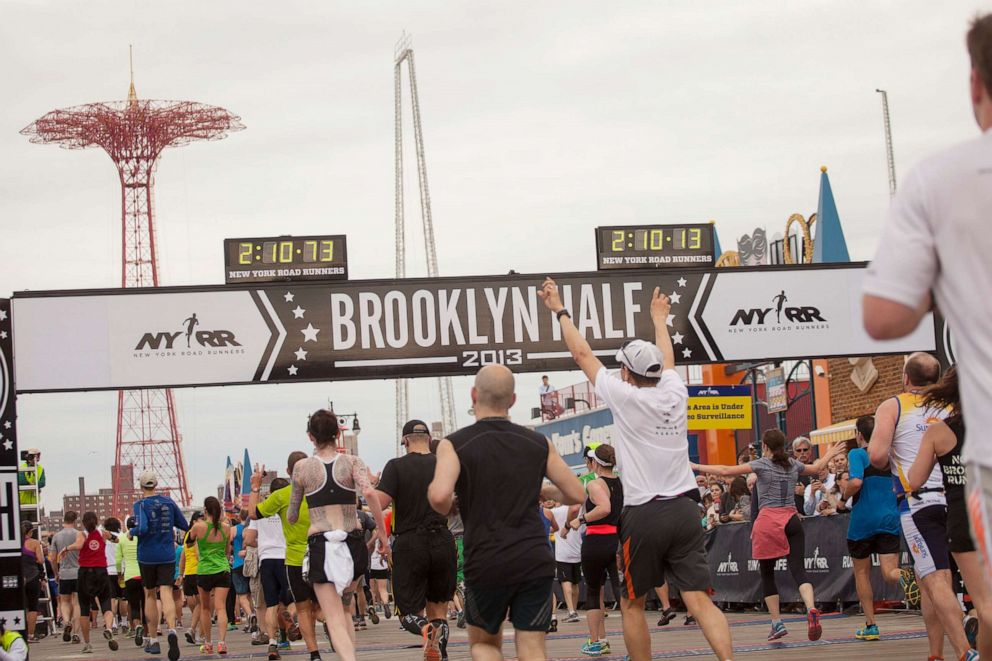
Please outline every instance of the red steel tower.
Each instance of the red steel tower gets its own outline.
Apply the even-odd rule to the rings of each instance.
[[[141,100],[136,97],[132,73],[128,100],[94,103],[49,112],[21,131],[35,143],[54,143],[71,150],[96,146],[105,150],[116,165],[121,183],[122,269],[121,287],[154,287],[159,285],[156,239],[157,229],[153,221],[153,184],[157,160],[165,148],[185,145],[195,140],[220,140],[229,132],[243,129],[240,118],[219,107],[186,101]],[[135,477],[145,470],[151,470],[158,476],[159,490],[171,493],[181,505],[189,505],[191,501],[173,394],[170,389],[119,390],[118,400],[116,448],[113,472],[113,511],[117,514],[130,510],[130,505],[137,497]]]

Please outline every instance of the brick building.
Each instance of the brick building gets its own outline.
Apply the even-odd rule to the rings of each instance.
[[[877,407],[886,399],[902,392],[902,373],[905,357],[900,355],[870,357],[870,364],[863,362],[855,362],[863,359],[836,358],[829,360],[831,423],[837,423],[864,415],[873,414]]]

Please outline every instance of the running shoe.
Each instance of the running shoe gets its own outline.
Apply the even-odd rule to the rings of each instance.
[[[155,656],[160,656],[161,652],[160,644],[156,641],[157,642],[151,643],[145,648],[145,653]]]
[[[969,644],[972,649],[977,649],[977,638],[979,626],[979,621],[975,616],[969,615],[965,615],[963,622],[964,630]]]
[[[167,639],[168,651],[167,656],[170,661],[177,661],[180,657],[180,650],[178,640],[178,636],[175,629],[170,629],[167,635]]]
[[[191,645],[196,645],[197,643],[193,630],[187,630],[184,635],[186,642]]]
[[[119,647],[118,643],[115,639],[112,631],[104,628],[102,636],[108,641],[108,646],[111,651],[117,651]]]
[[[278,646],[275,644],[270,644],[268,647],[268,657],[267,657],[269,661],[277,661],[282,658],[278,650]]]
[[[441,633],[441,629],[428,622],[422,629],[424,641],[424,645],[423,649],[424,655],[424,661],[441,661],[440,641]]]
[[[63,630],[62,635],[62,640],[67,643],[71,641],[72,637],[71,635],[72,627],[71,623],[66,623]]]
[[[608,640],[605,639],[600,641],[601,651],[602,655],[609,655],[611,652],[610,644]]]
[[[139,647],[142,647],[144,643],[143,635],[144,631],[143,625],[139,625],[135,628],[134,639],[134,644]],[[65,641],[65,634],[63,638]]]
[[[380,619],[375,607],[373,606],[368,606],[368,612],[369,618],[374,625],[379,625]]]
[[[876,624],[866,624],[864,627],[856,630],[855,636],[858,640],[873,641],[880,639],[880,635],[879,630]]]
[[[391,619],[393,612],[392,603],[387,603],[383,605],[383,612],[386,619]]]
[[[278,648],[281,649],[290,649],[291,645],[289,641],[283,640],[285,641],[280,641],[278,644]]]
[[[782,621],[777,621],[772,623],[771,630],[767,638],[768,641],[774,641],[784,637],[788,634],[787,628]]]
[[[204,642],[200,647],[200,652],[207,654],[213,654],[213,647],[212,643],[208,642]]]
[[[915,574],[911,568],[901,568],[899,582],[904,593],[906,602],[908,606],[915,608],[920,605],[920,591]]]
[[[574,611],[570,611],[567,615],[563,621],[566,623],[572,623],[580,621],[578,613]],[[464,618],[463,612],[461,617]]]
[[[300,640],[302,637],[302,633],[298,624],[294,622],[291,618],[288,618],[288,621],[292,623],[291,627],[287,629],[287,639],[294,642]]]
[[[456,621],[456,626],[461,629],[466,628],[466,618],[464,610],[459,610],[458,617]],[[578,621],[577,616],[575,621]]]
[[[71,638],[71,642],[74,644],[78,644],[82,641],[81,640],[78,634],[73,634]]]
[[[582,654],[589,656],[599,656],[603,654],[601,642],[588,640],[582,647],[581,650]]]
[[[676,617],[676,611],[672,608],[668,608],[663,611],[662,615],[657,624],[657,626],[665,626],[672,622]]]
[[[553,617],[550,623],[548,631],[550,633],[556,633],[558,630],[558,622],[557,618]]]
[[[814,641],[819,640],[822,634],[822,627],[820,623],[820,611],[815,608],[809,610],[807,615],[808,631],[808,637],[810,641]]]
[[[266,646],[275,645],[276,643],[270,641],[270,639],[266,636],[259,636],[251,641],[251,645],[256,646]]]
[[[233,622],[229,622],[227,626],[227,631],[236,631],[238,627],[236,626],[238,625]]]
[[[229,652],[225,641],[221,641],[217,643],[217,653],[220,655],[225,655]]]
[[[253,633],[258,631],[257,615],[253,612],[249,619],[249,632]]]
[[[684,620],[683,625],[686,626],[693,625],[697,623],[695,617],[690,614],[687,614]]]
[[[978,652],[973,649],[969,649],[963,657],[962,656],[963,661],[979,661],[980,657]]]
[[[85,643],[81,649],[81,653],[92,653],[93,651],[92,645],[89,643]]]

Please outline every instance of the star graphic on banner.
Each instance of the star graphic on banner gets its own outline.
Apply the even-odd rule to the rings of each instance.
[[[20,624],[21,620],[19,616],[18,616],[14,618],[14,623],[15,625]]]
[[[7,319],[7,312],[4,310],[0,310],[0,321],[3,321]]]
[[[3,427],[6,429],[10,429],[11,427],[12,426],[10,421],[6,421],[5,423],[4,421]]]
[[[294,318],[298,319],[302,319],[306,310],[298,305],[293,311]]]
[[[673,344],[682,344],[684,337],[681,333],[677,332],[672,335],[672,338]]]
[[[296,376],[298,372],[298,367],[297,369],[296,365],[291,365],[288,369],[288,374],[292,376]]]
[[[301,330],[305,338],[305,343],[310,341],[317,342],[317,335],[321,330],[313,327],[312,323],[308,323],[307,328]]]
[[[675,292],[674,292],[669,296],[671,304],[679,304],[680,302],[681,295]]]
[[[674,318],[675,320],[675,315],[670,313],[667,317],[666,324],[669,326],[673,326]]]
[[[691,357],[692,353],[691,349],[687,348],[685,348],[682,353],[684,358],[688,358]]]
[[[7,332],[5,331],[0,331],[0,339],[7,339]]]
[[[291,292],[287,292],[284,296],[284,298],[287,303],[295,301],[294,300],[294,296]]]
[[[2,444],[4,449],[8,451],[12,449],[13,443],[10,439],[6,439]]]
[[[301,361],[305,361],[308,352],[301,347],[295,352],[296,359]]]
[[[682,288],[686,287],[687,283],[686,279],[684,277],[680,277],[677,282],[679,287],[683,287]]]

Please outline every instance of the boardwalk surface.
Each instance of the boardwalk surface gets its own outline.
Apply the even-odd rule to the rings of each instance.
[[[879,617],[883,639],[875,642],[857,641],[852,632],[863,622],[859,617],[825,616],[823,620],[823,638],[815,644],[807,640],[804,621],[795,616],[785,619],[791,634],[776,643],[767,644],[768,620],[757,614],[730,614],[737,659],[766,660],[815,659],[819,661],[846,659],[867,655],[874,661],[885,659],[926,659],[927,645],[921,617],[911,614],[887,614]],[[419,648],[410,648],[418,639],[400,630],[395,618],[358,633],[358,659],[373,661],[415,660],[422,657]],[[671,626],[651,628],[653,657],[657,659],[713,658],[699,629],[694,626],[683,626],[681,615]],[[98,631],[94,633],[94,654],[80,655],[80,646],[64,643],[59,639],[45,640],[31,647],[31,660],[77,659],[127,661],[149,660],[156,658],[144,654],[128,640],[123,641],[119,651],[111,653]],[[568,661],[591,658],[581,655],[580,648],[586,637],[585,621],[578,623],[561,625],[558,633],[549,635],[548,658]],[[201,654],[198,649],[181,642],[183,659],[266,659],[265,648],[249,646],[247,634],[237,631],[229,634],[229,653],[225,656]],[[612,647],[611,654],[598,658],[614,661],[625,659],[619,614],[611,613],[607,625]],[[453,628],[449,654],[451,661],[470,660],[466,631]],[[294,643],[292,649],[282,652],[285,659],[308,659],[302,643]],[[321,648],[325,661],[339,657],[327,651],[326,640],[321,637]],[[510,636],[504,649],[507,659],[515,658]],[[649,613],[651,625],[656,621],[657,614]],[[952,658],[952,651],[948,646],[946,658]]]

